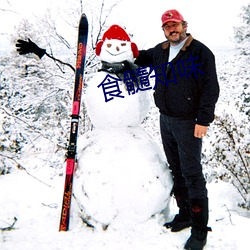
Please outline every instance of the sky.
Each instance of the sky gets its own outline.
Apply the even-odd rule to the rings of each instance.
[[[208,1],[194,0],[162,0],[146,1],[136,0],[136,6],[130,11],[128,23],[133,17],[137,20],[137,24],[133,26],[136,31],[134,33],[151,40],[152,42],[152,46],[164,39],[163,33],[161,29],[161,15],[166,11],[170,9],[177,9],[188,23],[188,31],[197,39],[209,45],[214,45],[218,44],[223,45],[230,43],[230,38],[233,34],[233,27],[239,25],[240,25],[239,13],[241,5],[245,5],[250,2],[249,0],[230,1],[222,0],[212,0]],[[125,8],[127,0],[125,1],[122,3]],[[141,7],[144,5],[145,9]]]
[[[138,0],[121,0],[121,2],[113,11],[108,20],[108,25],[116,24],[124,26],[135,35],[133,38],[139,48],[154,46],[165,39],[161,27],[161,15],[167,10],[175,8],[180,11],[184,18],[188,23],[188,31],[197,39],[209,46],[219,45],[226,46],[230,44],[230,38],[233,34],[233,27],[241,25],[239,17],[240,7],[249,3],[249,0],[236,0],[238,1],[216,0],[205,1],[197,0],[156,0],[152,1]],[[13,32],[14,26],[18,26],[21,19],[25,18],[35,22],[35,17],[43,16],[47,9],[52,9],[55,11],[68,1],[38,0],[0,0],[0,52],[8,48],[9,44],[8,39],[8,35]],[[106,0],[107,3],[114,2],[114,0]],[[101,2],[103,0],[96,0],[95,2]]]

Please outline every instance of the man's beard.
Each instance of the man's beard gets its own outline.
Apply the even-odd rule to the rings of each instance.
[[[170,33],[168,37],[167,35],[166,37],[168,40],[169,41],[173,44],[177,44],[176,45],[178,44],[186,38],[186,33],[184,32],[180,32],[182,33],[174,31]],[[177,40],[173,40],[169,37],[171,37],[171,35],[176,34],[174,33],[179,34],[179,39]]]

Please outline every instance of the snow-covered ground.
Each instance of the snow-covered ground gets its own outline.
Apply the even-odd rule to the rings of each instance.
[[[30,173],[46,183],[48,186],[29,175],[24,171],[21,170],[9,175],[0,176],[0,240],[1,250],[41,250],[72,249],[76,250],[80,249],[95,250],[103,249],[112,250],[149,250],[182,249],[185,242],[189,235],[189,228],[178,233],[173,233],[162,227],[160,218],[153,219],[141,224],[122,230],[116,230],[109,227],[105,232],[101,228],[93,229],[85,227],[78,216],[77,206],[74,198],[72,201],[72,217],[69,231],[63,232],[58,231],[61,208],[62,189],[64,181],[63,177],[50,179],[42,178],[46,173],[38,172]],[[250,214],[238,207],[237,203],[242,200],[238,193],[233,187],[226,183],[222,182],[208,184],[210,207],[210,216],[209,223],[213,231],[208,234],[208,242],[205,249],[232,250],[246,250],[249,243]],[[176,210],[174,199],[169,206],[172,216]],[[11,230],[3,230],[8,227],[14,222],[14,218],[18,219]]]

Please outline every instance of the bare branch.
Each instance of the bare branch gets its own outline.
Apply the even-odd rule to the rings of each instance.
[[[15,229],[14,226],[18,219],[15,217],[14,218],[14,222],[10,225],[9,226],[4,228],[0,228],[1,231],[9,231]]]
[[[11,10],[0,8],[0,11],[9,12],[17,14],[19,14],[19,13],[12,10]]]
[[[104,15],[105,9],[105,0],[103,0],[101,4],[100,12],[99,17],[99,25],[98,32],[94,43],[93,32],[93,25],[92,26],[92,30],[91,34],[92,38],[92,48],[95,49],[95,45],[100,39],[100,37],[102,33],[105,28],[105,27],[107,20],[107,19],[113,10],[120,2],[121,1],[118,1],[111,6],[106,14],[107,15]],[[93,23],[93,19],[92,22]]]
[[[72,64],[66,63],[56,58],[52,55],[51,55],[46,52],[45,54],[50,58],[54,60],[55,62],[59,62],[61,64],[65,65],[69,67],[74,71],[72,72],[75,72],[75,68],[71,65]],[[59,67],[62,72],[63,73],[64,73],[61,68],[60,68],[58,64],[56,65]]]
[[[14,158],[0,153],[0,156],[7,158],[13,161],[14,163],[15,161],[16,166],[18,169],[23,170],[30,176],[43,184],[49,187],[54,188],[54,187],[44,182],[33,175],[29,173],[29,171],[14,159]]]

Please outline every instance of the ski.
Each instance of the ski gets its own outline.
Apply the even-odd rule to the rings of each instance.
[[[86,51],[88,32],[88,21],[86,15],[82,14],[79,24],[78,36],[77,53],[76,61],[75,78],[74,92],[72,109],[71,122],[70,136],[69,143],[67,151],[66,168],[66,173],[65,180],[63,197],[59,231],[66,231],[69,229],[70,209],[72,193],[73,181],[73,176],[75,168],[77,161],[76,157],[77,147],[77,139],[81,99],[83,84],[84,69],[85,65]]]

